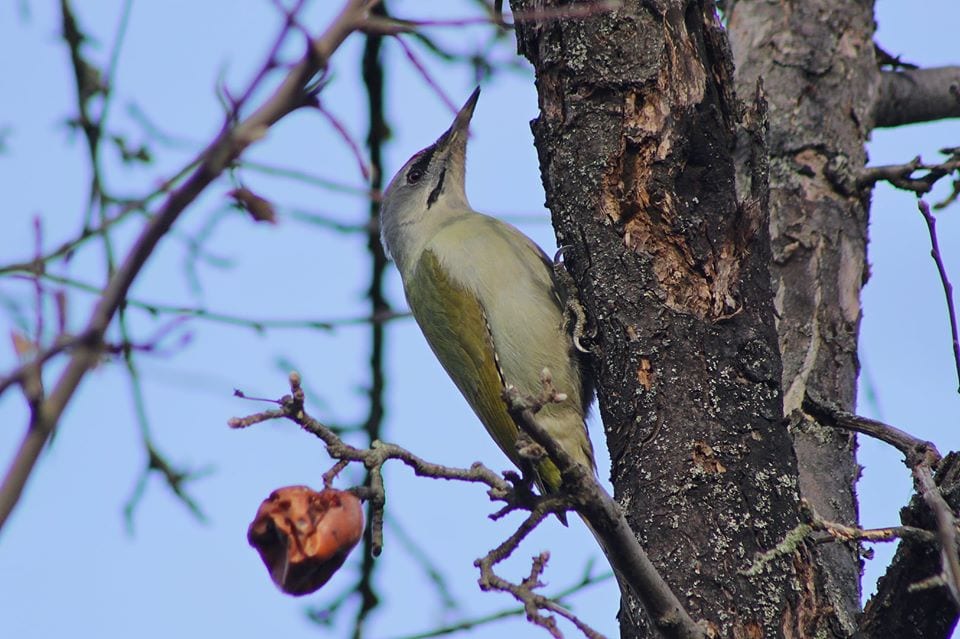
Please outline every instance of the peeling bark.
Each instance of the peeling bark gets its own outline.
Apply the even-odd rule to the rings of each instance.
[[[591,347],[617,499],[652,559],[694,618],[703,619],[721,637],[812,637],[833,622],[830,605],[822,600],[818,568],[806,547],[772,560],[754,576],[744,575],[757,554],[777,546],[798,522],[798,473],[792,443],[782,417],[781,368],[768,266],[771,260],[766,212],[765,149],[761,148],[762,111],[744,110],[734,95],[732,55],[712,2],[631,1],[615,13],[605,10],[586,18],[522,22],[517,29],[519,49],[535,66],[541,113],[533,127],[547,199],[565,258],[597,333]],[[620,617],[623,637],[652,637],[654,626],[633,600]],[[753,174],[740,176],[742,197],[738,197],[737,159],[753,157]],[[512,10],[530,15],[547,2],[512,0]]]
[[[853,436],[819,425],[801,415],[799,407],[806,391],[829,398],[850,411],[854,409],[858,369],[857,340],[860,317],[859,294],[866,277],[867,193],[857,192],[854,178],[866,163],[864,145],[872,125],[872,111],[881,77],[874,56],[872,2],[837,2],[833,0],[792,0],[775,4],[754,0],[741,0],[728,5],[730,35],[737,62],[737,87],[745,91],[762,78],[769,98],[771,187],[770,229],[780,348],[783,360],[784,411],[789,417],[799,465],[801,493],[823,518],[852,525],[859,521],[854,486],[858,473]],[[827,545],[815,549],[823,590],[835,609],[834,636],[848,636],[855,631],[859,609],[860,563],[856,546]]]

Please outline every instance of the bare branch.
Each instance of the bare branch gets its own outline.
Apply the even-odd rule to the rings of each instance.
[[[510,412],[518,426],[538,444],[544,448],[561,472],[565,492],[596,537],[620,582],[633,590],[658,628],[665,636],[680,639],[701,639],[706,636],[704,629],[693,620],[652,563],[614,500],[609,496],[590,471],[574,460],[563,448],[536,420],[535,412],[549,401],[556,401],[557,397],[549,376],[549,371],[545,370],[543,375],[544,391],[539,398],[522,397],[515,388],[507,388],[504,394]]]
[[[185,470],[177,468],[148,441],[146,444],[147,460],[138,478],[133,491],[123,507],[124,518],[128,532],[132,532],[134,528],[134,515],[146,489],[147,482],[154,473],[159,474],[173,493],[190,511],[198,521],[205,523],[208,519],[199,505],[187,492],[187,484],[210,474],[213,470],[209,468],[203,468],[195,470]]]
[[[396,516],[391,516],[388,512],[385,516],[385,524],[391,531],[393,536],[405,549],[407,553],[419,566],[427,580],[432,585],[435,594],[445,612],[462,612],[460,604],[454,596],[453,590],[443,569],[430,555],[424,544],[431,544],[433,539],[425,539],[423,544],[401,524]]]
[[[920,440],[901,430],[878,421],[860,417],[813,399],[808,394],[804,399],[802,408],[817,419],[819,423],[866,434],[891,444],[904,454],[906,463],[913,475],[916,489],[934,515],[937,525],[937,537],[940,545],[943,580],[950,592],[955,605],[960,606],[960,558],[957,546],[957,520],[952,509],[941,493],[933,478],[933,469],[942,458],[932,442]]]
[[[252,160],[243,159],[237,161],[236,166],[243,169],[267,175],[285,178],[312,185],[335,192],[340,192],[358,196],[379,202],[380,198],[379,192],[373,191],[366,187],[352,185],[336,180],[320,176],[294,168],[280,167],[265,163]]]
[[[326,319],[288,318],[255,318],[218,311],[201,306],[182,306],[159,303],[131,298],[127,298],[124,303],[130,308],[136,308],[153,316],[162,315],[169,315],[199,319],[207,321],[244,327],[260,332],[270,329],[313,329],[331,331],[341,327],[371,324],[381,324],[397,319],[409,317],[410,312],[388,310],[375,315]],[[44,272],[42,278],[81,291],[101,296],[105,291],[89,283]],[[79,341],[88,341],[93,338],[84,332],[84,338],[67,338],[61,343],[55,344],[53,355],[73,346]],[[0,394],[4,389],[11,376],[0,380]],[[26,277],[29,281],[33,281],[33,277]]]
[[[406,57],[411,63],[419,74],[452,114],[456,114],[459,108],[443,90],[439,84],[433,77],[425,65],[421,62],[412,48],[407,44],[403,38],[398,36],[395,40],[403,51]]]
[[[290,379],[292,394],[279,399],[280,407],[239,418],[231,418],[227,424],[232,428],[245,428],[266,421],[283,418],[293,421],[306,431],[320,438],[325,444],[329,455],[334,459],[362,463],[368,471],[377,474],[387,460],[398,460],[412,469],[416,475],[435,478],[485,484],[491,489],[487,492],[492,498],[509,502],[515,498],[515,492],[510,483],[482,465],[476,463],[468,469],[453,468],[431,463],[398,446],[374,440],[369,449],[360,449],[345,443],[334,431],[307,414],[304,409],[304,395],[299,374],[291,372]],[[385,502],[385,494],[381,483],[372,482],[370,487],[362,490],[360,496],[374,505],[374,516],[370,523],[374,540],[373,553],[378,556],[382,550],[382,509]]]
[[[525,607],[514,607],[473,618],[459,620],[427,631],[395,638],[396,639],[429,639],[449,635],[479,627],[499,620],[525,614]],[[613,576],[610,572],[594,576],[590,571],[588,565],[588,570],[580,580],[568,587],[550,596],[549,599],[560,602],[567,597],[595,584],[605,582]]]
[[[956,66],[922,69],[904,69],[882,72],[880,86],[873,107],[874,126],[879,127],[893,127],[906,124],[936,120],[960,116],[960,67]]]
[[[493,566],[510,555],[539,522],[551,513],[561,512],[570,507],[565,496],[536,497],[514,472],[503,473],[509,481],[478,463],[468,469],[454,468],[428,462],[399,446],[376,441],[367,450],[348,445],[329,428],[307,414],[304,409],[304,394],[299,373],[290,373],[291,393],[278,400],[279,408],[228,420],[230,428],[244,428],[269,420],[284,418],[293,421],[325,443],[328,454],[338,461],[330,472],[343,470],[344,462],[358,462],[363,464],[370,476],[369,486],[352,489],[359,497],[369,502],[371,509],[370,523],[371,551],[375,556],[382,552],[385,492],[381,478],[382,468],[388,460],[398,460],[412,469],[417,476],[486,484],[490,500],[503,501],[507,505],[491,517],[495,519],[510,511],[520,509],[528,510],[531,514],[508,539],[475,563],[481,570],[480,589],[510,592],[524,604],[528,619],[558,635],[554,619],[539,614],[540,609],[550,611],[571,621],[588,637],[597,639],[601,636],[574,615],[555,602],[533,591],[540,586],[538,579],[547,558],[536,559],[530,576],[520,584],[514,584],[499,577],[493,572]]]
[[[173,176],[162,181],[159,186],[147,195],[137,199],[123,200],[114,199],[113,201],[121,204],[120,210],[111,217],[104,217],[98,226],[85,226],[78,235],[65,241],[52,251],[27,261],[11,263],[0,267],[0,275],[16,272],[43,273],[44,265],[58,258],[68,256],[83,244],[92,238],[103,236],[117,224],[129,218],[132,212],[143,212],[150,203],[162,195],[166,194],[192,169],[202,160],[199,156],[182,168]]]
[[[802,409],[820,423],[833,427],[865,434],[885,442],[896,448],[904,454],[908,466],[924,463],[935,464],[941,459],[940,453],[932,442],[919,439],[902,430],[879,421],[859,416],[807,394],[802,403]]]
[[[864,529],[826,520],[819,516],[810,501],[801,498],[801,522],[785,535],[782,541],[773,548],[756,556],[753,563],[741,573],[748,576],[758,574],[773,560],[792,555],[808,540],[819,544],[835,542],[844,543],[856,541],[864,541],[873,543],[890,542],[905,539],[932,544],[937,542],[937,536],[928,530],[912,526],[897,526],[875,529]]]
[[[318,110],[332,126],[335,131],[344,142],[350,150],[356,161],[359,169],[364,180],[370,180],[370,169],[366,163],[359,145],[350,133],[345,124],[340,121],[339,118],[324,106],[322,102],[318,100],[316,106]]]
[[[550,599],[534,591],[544,585],[540,579],[549,558],[549,553],[543,552],[533,558],[530,574],[517,585],[498,576],[493,570],[494,565],[511,554],[525,537],[547,516],[548,512],[540,509],[535,509],[515,533],[502,544],[474,563],[481,569],[481,576],[478,581],[482,590],[487,591],[493,590],[511,593],[522,604],[527,620],[543,628],[557,639],[562,639],[563,635],[558,628],[554,617],[541,614],[540,610],[547,610],[560,616],[573,623],[588,639],[604,639],[603,635],[594,630],[575,615]]]
[[[938,164],[925,164],[919,156],[904,164],[866,167],[860,175],[857,183],[862,187],[870,187],[880,181],[886,181],[897,188],[915,193],[919,196],[929,193],[938,181],[951,174],[960,170],[960,153],[957,149],[947,148],[940,151],[948,156],[948,160]],[[941,208],[949,202],[949,198],[945,202],[938,204],[936,208]],[[918,171],[925,171],[924,175],[914,176]]]
[[[330,56],[361,23],[375,0],[349,0],[324,33],[311,43],[310,49],[296,66],[291,69],[273,94],[245,120],[234,125],[240,102],[228,117],[220,133],[204,152],[202,162],[182,185],[171,193],[159,211],[152,216],[121,265],[113,275],[90,317],[85,330],[91,339],[73,352],[69,362],[49,395],[32,415],[29,426],[0,486],[0,529],[6,521],[15,506],[45,444],[86,373],[96,364],[103,336],[138,275],[158,244],[183,212],[245,149],[263,136],[267,129],[283,117],[303,105],[304,88],[314,74],[326,66]],[[250,96],[275,65],[275,56],[290,29],[289,21],[277,39],[272,54],[248,87],[245,96]]]
[[[953,355],[958,381],[960,385],[960,338],[958,338],[958,321],[953,296],[953,287],[948,277],[942,255],[939,248],[936,230],[936,220],[931,213],[929,207],[925,201],[919,199],[918,206],[927,226],[931,245],[931,255],[936,265],[946,301],[951,330]],[[957,391],[960,392],[960,386]]]
[[[367,34],[365,40],[361,64],[361,76],[367,98],[368,112],[368,126],[366,139],[371,175],[370,190],[379,194],[384,186],[383,147],[390,131],[386,118],[384,67],[381,55],[383,40],[381,36]],[[383,325],[370,325],[368,367],[369,379],[366,391],[368,402],[367,413],[360,426],[371,446],[382,438],[385,395],[385,353],[386,333]],[[378,199],[370,198],[367,213],[368,218],[366,245],[370,266],[369,283],[366,294],[371,315],[392,312],[385,291],[385,275],[388,263],[379,235],[379,212]],[[353,636],[360,638],[367,616],[381,602],[376,592],[374,574],[378,566],[373,560],[382,542],[377,528],[371,525],[371,534],[364,534],[364,552],[361,558],[360,575],[355,588],[361,602],[354,615]],[[365,481],[371,488],[383,492],[383,483],[381,469],[368,467]],[[371,522],[382,525],[382,503],[368,503],[368,517]],[[371,14],[371,18],[383,18],[387,16],[385,4],[379,4]]]
[[[927,543],[934,543],[937,539],[935,535],[926,529],[910,526],[895,526],[873,529],[864,529],[824,520],[818,518],[814,523],[814,528],[828,534],[828,538],[814,540],[820,543],[831,541],[844,542],[855,541],[876,542],[880,543],[896,541],[900,539],[907,539]]]

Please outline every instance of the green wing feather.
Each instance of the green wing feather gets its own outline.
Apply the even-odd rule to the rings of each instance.
[[[450,278],[432,251],[424,250],[404,288],[414,316],[434,353],[494,440],[515,465],[521,467],[523,462],[516,449],[518,428],[507,411],[502,395],[504,383],[483,308],[478,299]],[[550,460],[546,459],[538,463],[536,471],[541,489],[551,492],[558,490],[561,483],[560,472]]]

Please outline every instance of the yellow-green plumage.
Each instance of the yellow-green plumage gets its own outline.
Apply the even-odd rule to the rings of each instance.
[[[565,335],[563,311],[546,257],[531,241],[514,228],[495,219],[474,212],[447,220],[424,246],[404,285],[410,307],[434,353],[500,448],[518,467],[521,463],[516,447],[518,428],[507,411],[501,392],[507,383],[524,393],[537,394],[540,390],[539,374],[545,366],[551,370],[556,388],[567,395],[567,401],[546,406],[537,416],[547,429],[581,463],[592,469],[594,465],[591,446],[584,425],[583,390],[569,336]],[[552,462],[543,459],[536,469],[541,487],[551,492],[560,488],[560,473]],[[459,277],[453,274],[444,263],[454,259],[468,262]],[[496,260],[477,257],[496,255]]]
[[[516,447],[519,430],[508,412],[501,391],[509,384],[525,394],[539,395],[541,370],[549,368],[556,389],[568,397],[562,402],[548,404],[537,415],[538,420],[572,457],[587,468],[596,469],[583,415],[593,393],[581,378],[583,374],[571,337],[566,330],[562,299],[553,279],[552,264],[539,248],[516,228],[473,210],[467,201],[464,185],[466,144],[469,124],[478,95],[476,91],[462,108],[449,130],[432,145],[414,155],[396,175],[384,193],[380,217],[383,241],[400,271],[409,305],[432,350],[499,447],[518,466],[524,465]],[[542,460],[534,470],[541,488],[551,493],[560,489],[561,477],[551,460]]]

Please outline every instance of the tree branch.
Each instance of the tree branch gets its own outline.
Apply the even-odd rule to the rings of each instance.
[[[166,304],[128,297],[123,301],[127,307],[144,311],[151,316],[170,315],[180,318],[198,319],[211,322],[248,328],[261,333],[270,329],[312,329],[324,331],[331,331],[342,327],[385,323],[410,316],[410,311],[395,311],[387,309],[369,316],[346,317],[325,319],[291,318],[252,318],[242,314],[232,314],[215,310],[201,306],[187,306]],[[105,291],[90,283],[45,272],[40,275],[42,279],[57,283],[79,291],[101,296]],[[91,337],[73,338],[62,336],[68,348],[78,341],[92,339]],[[0,378],[0,394],[5,390],[10,375],[6,378]],[[56,343],[50,348],[58,352],[64,350],[63,344]],[[34,277],[19,276],[15,274],[14,278],[21,277],[33,281]]]
[[[958,554],[957,521],[952,508],[945,499],[933,478],[933,470],[941,460],[940,454],[931,442],[918,439],[901,430],[878,421],[861,417],[818,401],[807,395],[802,404],[802,409],[823,424],[863,433],[891,444],[904,454],[906,464],[911,470],[917,492],[923,499],[934,516],[941,557],[941,584],[946,586],[956,607],[960,607],[960,558]]]
[[[328,454],[334,459],[362,463],[374,477],[369,486],[356,490],[359,496],[373,505],[370,520],[373,544],[370,550],[374,556],[379,555],[382,549],[383,506],[386,502],[382,482],[375,479],[386,461],[396,459],[408,466],[419,476],[486,484],[491,489],[488,493],[492,499],[499,499],[511,504],[519,500],[532,509],[533,505],[521,496],[517,496],[510,482],[478,463],[468,469],[452,468],[428,462],[401,447],[380,441],[374,441],[369,449],[360,449],[345,443],[334,431],[307,414],[304,409],[304,396],[299,373],[290,373],[291,394],[283,397],[277,402],[281,408],[264,411],[243,417],[230,419],[227,424],[232,428],[246,428],[261,422],[283,418],[293,421],[306,431],[320,438],[326,446]]]
[[[538,508],[534,510],[515,533],[502,544],[474,563],[481,569],[480,588],[485,591],[494,590],[508,592],[521,602],[528,620],[546,630],[557,639],[562,639],[563,635],[557,626],[555,618],[541,614],[540,610],[548,610],[570,621],[589,639],[605,639],[605,637],[586,624],[575,615],[550,599],[534,591],[544,585],[540,580],[550,556],[548,552],[543,552],[533,558],[530,574],[517,585],[498,576],[493,570],[493,566],[510,555],[519,545],[522,540],[550,513],[546,510]]]
[[[882,72],[880,86],[873,106],[874,126],[879,127],[890,127],[955,117],[960,117],[960,65],[936,68],[918,69],[905,69]]]
[[[620,582],[630,587],[642,603],[659,630],[667,637],[682,639],[701,639],[706,636],[703,628],[694,621],[652,563],[617,505],[589,471],[574,460],[535,418],[535,413],[546,403],[560,399],[553,388],[549,373],[545,368],[542,376],[544,391],[539,398],[522,397],[514,387],[506,388],[504,395],[510,413],[520,428],[545,450],[561,472],[564,487],[576,510],[584,519],[600,544]]]
[[[937,268],[947,307],[949,323],[950,323],[952,348],[956,373],[960,385],[960,336],[958,336],[958,322],[953,295],[953,288],[946,271],[946,267],[939,246],[936,229],[936,220],[930,211],[929,205],[921,198],[918,202],[918,207],[923,217],[927,227],[931,245],[931,256]]]
[[[906,163],[898,165],[889,165],[865,167],[858,178],[858,186],[863,187],[871,187],[878,181],[886,181],[898,189],[915,192],[919,197],[931,191],[939,180],[960,170],[960,151],[956,148],[945,148],[940,151],[949,157],[945,161],[935,164],[927,164],[918,156]],[[936,204],[935,208],[944,208],[957,197],[955,193],[942,202]],[[918,172],[926,172],[920,175],[913,175]]]
[[[958,617],[958,609],[947,589],[940,587],[916,587],[920,584],[930,584],[930,575],[940,575],[943,561],[939,545],[904,536],[891,563],[879,581],[876,593],[866,604],[860,626],[865,639],[885,639],[892,636],[901,639],[946,639],[952,636]],[[938,465],[935,483],[954,512],[960,507],[960,455],[951,452]],[[937,528],[928,504],[919,495],[915,495],[908,506],[901,510],[901,519],[905,525],[927,529]]]
[[[240,418],[232,418],[228,423],[231,428],[245,428],[264,421],[281,418],[290,419],[325,442],[330,457],[339,460],[333,470],[340,471],[347,462],[361,462],[368,471],[369,485],[351,489],[369,504],[369,533],[371,555],[376,556],[382,551],[384,512],[386,496],[382,480],[382,467],[388,460],[396,459],[408,466],[419,476],[486,484],[489,488],[488,495],[491,500],[504,502],[505,506],[490,516],[495,520],[514,510],[527,510],[530,514],[510,537],[474,564],[481,569],[480,589],[508,592],[521,602],[530,621],[546,629],[556,637],[560,636],[555,619],[539,612],[545,610],[566,618],[590,639],[601,639],[601,635],[556,602],[536,592],[547,558],[546,554],[535,557],[530,575],[519,584],[512,583],[495,574],[493,566],[509,556],[540,521],[551,514],[566,511],[571,504],[565,495],[537,496],[530,491],[529,484],[516,473],[508,470],[503,478],[477,462],[468,469],[452,468],[429,462],[396,445],[374,441],[369,449],[360,449],[347,444],[331,429],[309,416],[304,409],[304,395],[299,374],[290,373],[291,393],[277,401],[280,407]],[[676,635],[687,637],[703,635]]]
[[[16,504],[44,446],[85,375],[97,362],[104,334],[124,300],[131,286],[157,245],[187,207],[215,179],[249,146],[262,137],[268,128],[286,115],[304,105],[304,88],[312,77],[327,64],[330,56],[361,23],[376,0],[348,0],[340,13],[321,36],[311,41],[308,52],[287,74],[272,96],[247,118],[235,124],[243,99],[234,103],[231,112],[217,137],[205,150],[202,162],[182,185],[171,193],[159,211],[152,217],[111,279],[89,318],[85,331],[91,339],[76,349],[50,394],[31,414],[29,426],[0,486],[0,529],[4,525]],[[250,96],[268,73],[276,67],[276,56],[292,25],[288,19],[266,62],[250,84],[244,96]]]
[[[885,442],[896,448],[904,454],[906,464],[911,467],[921,464],[935,465],[942,457],[933,442],[919,439],[902,430],[879,421],[859,416],[831,405],[807,393],[802,403],[802,409],[820,423],[834,427],[865,434]]]
[[[526,612],[525,607],[514,607],[483,615],[477,617],[461,619],[433,629],[413,634],[395,637],[394,639],[428,639],[460,633],[466,630],[470,630],[503,619],[520,615]],[[550,600],[559,602],[569,596],[577,593],[590,586],[607,581],[612,577],[612,573],[608,572],[593,576],[589,565],[582,578],[572,585],[550,596]]]

